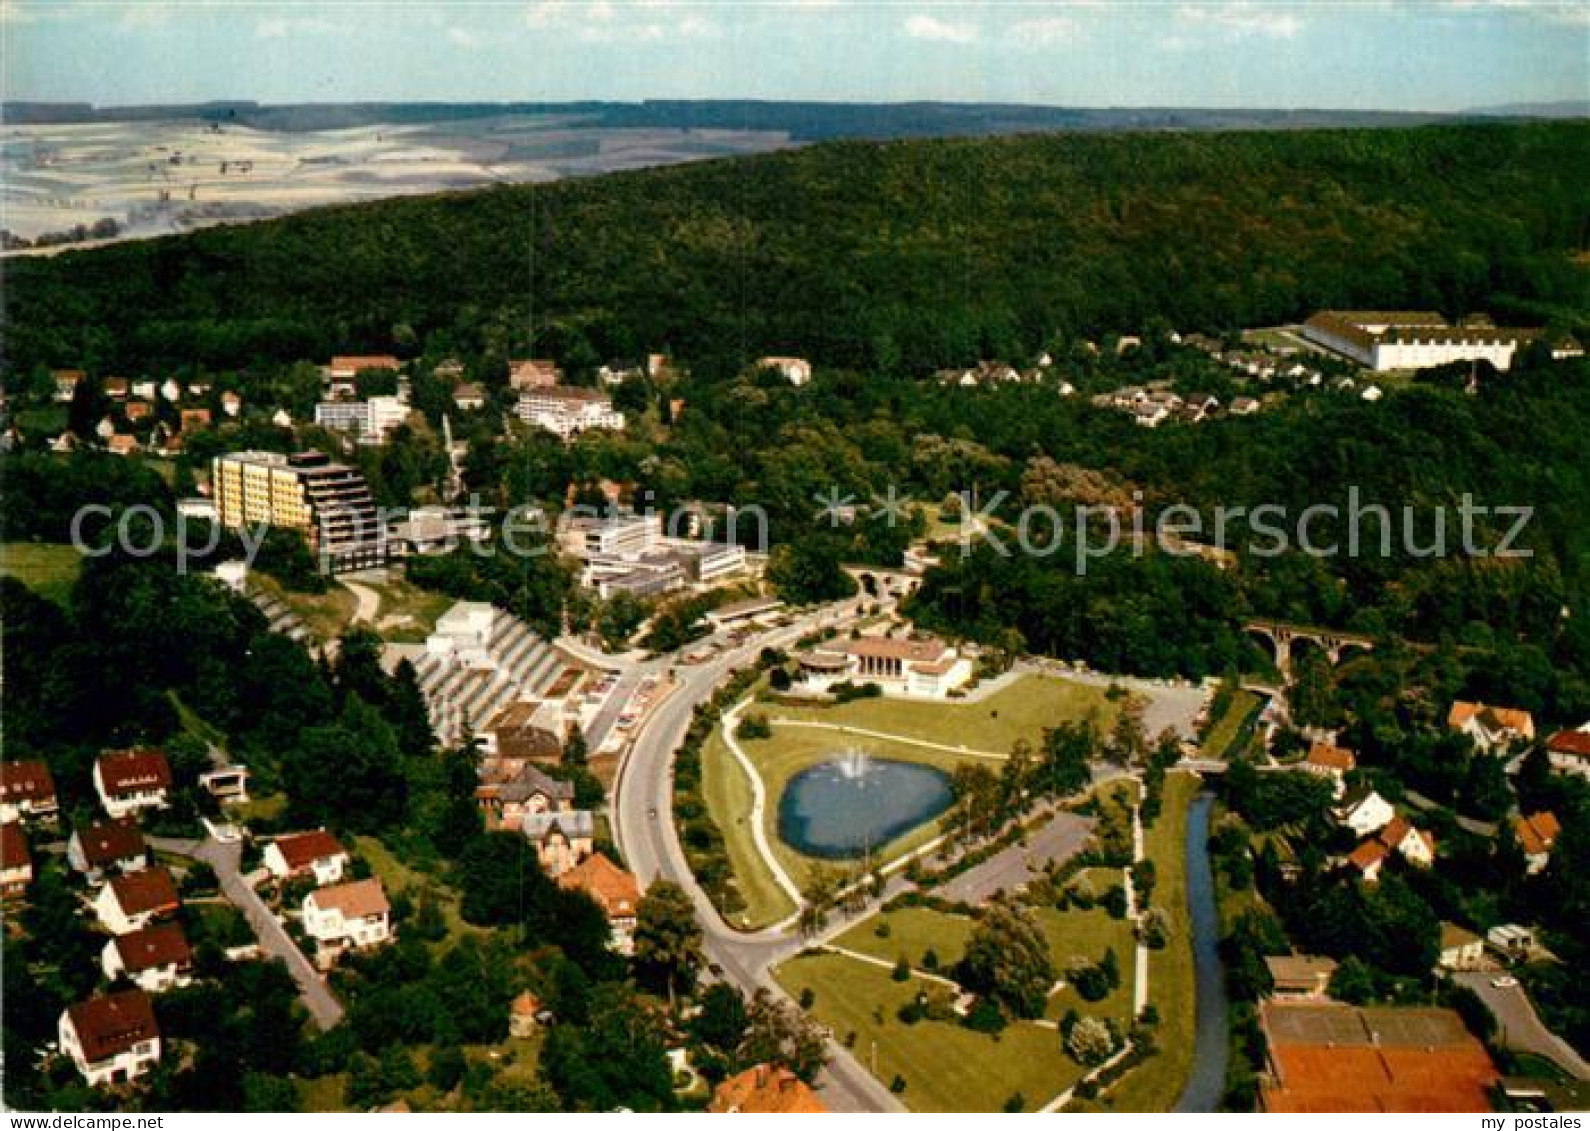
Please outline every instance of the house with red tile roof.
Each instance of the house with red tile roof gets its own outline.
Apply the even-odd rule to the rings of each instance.
[[[826,1113],[827,1109],[812,1089],[789,1069],[782,1066],[762,1063],[724,1080],[715,1089],[708,1111],[714,1113],[777,1114],[811,1114]]]
[[[114,750],[103,753],[95,762],[93,774],[94,787],[110,817],[123,817],[148,808],[165,808],[169,802],[168,792],[172,785],[172,774],[164,751],[158,748]]]
[[[141,830],[133,817],[99,819],[76,829],[69,840],[67,851],[68,861],[74,869],[84,874],[91,883],[101,883],[106,875],[114,871],[129,873],[144,868],[147,862],[147,850]]]
[[[24,897],[33,879],[33,869],[26,836],[19,821],[0,824],[0,898],[8,900]]]
[[[280,880],[312,875],[319,886],[339,883],[351,861],[350,855],[330,832],[322,829],[280,836],[266,846],[263,855],[263,864],[272,876]]]
[[[1525,855],[1527,874],[1536,875],[1547,867],[1552,849],[1561,830],[1561,825],[1554,813],[1540,812],[1530,815],[1521,815],[1513,820],[1513,830],[1520,847]]]
[[[0,822],[11,822],[20,820],[53,819],[59,811],[56,787],[49,767],[43,761],[14,761],[0,763]]]
[[[557,877],[559,887],[582,891],[601,907],[610,922],[614,948],[627,955],[633,952],[633,936],[641,893],[638,881],[634,875],[619,867],[604,854],[596,852]]]
[[[1536,732],[1532,715],[1527,711],[1515,708],[1489,706],[1479,702],[1455,701],[1449,711],[1448,728],[1467,734],[1482,751],[1493,754],[1504,753],[1517,741],[1534,741]]]
[[[1314,742],[1300,767],[1306,772],[1332,781],[1335,796],[1339,801],[1346,793],[1345,775],[1356,768],[1356,757],[1352,751],[1323,742]]]
[[[112,938],[102,950],[101,963],[106,979],[113,982],[124,976],[144,991],[156,994],[192,982],[193,954],[182,926],[174,921],[154,924]]]
[[[1394,854],[1399,855],[1408,863],[1416,867],[1430,867],[1435,861],[1436,843],[1432,834],[1418,829],[1404,817],[1396,816],[1373,836],[1364,840],[1347,858],[1347,863],[1358,871],[1365,882],[1377,882],[1382,865]]]
[[[129,1082],[152,1069],[161,1058],[161,1039],[150,999],[144,991],[134,989],[108,994],[69,1006],[61,1015],[58,1022],[59,1046],[91,1086]]]
[[[154,867],[114,877],[101,889],[93,904],[95,912],[102,926],[113,935],[129,934],[175,914],[181,906],[180,896],[169,872],[164,867]]]
[[[1550,765],[1558,772],[1572,774],[1590,779],[1590,722],[1576,729],[1558,731],[1547,740],[1547,754]]]

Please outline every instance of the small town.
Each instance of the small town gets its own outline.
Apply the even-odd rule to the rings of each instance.
[[[3,121],[6,309],[0,317],[0,974],[8,1114],[1165,1113],[1467,1113],[1548,1119],[1590,1106],[1590,614],[1589,467],[1590,133],[1535,90],[1580,92],[1551,32],[1584,45],[1590,30],[1524,6],[1451,15],[1201,2],[1163,11],[830,5],[828,31],[777,4],[758,14],[558,4],[516,15],[425,5],[381,16],[380,37],[506,58],[554,40],[587,64],[647,42],[702,60],[730,30],[776,62],[766,27],[785,27],[804,59],[840,32],[879,64],[1072,49],[1080,36],[1119,48],[1157,21],[1210,51],[1396,27],[1543,63],[1534,85],[1465,75],[1484,89],[1439,115],[1387,92],[1368,109],[1309,110],[1242,61],[1248,110],[1103,111],[956,82],[935,99],[698,101],[524,103],[483,70],[488,100],[311,96],[317,45],[347,14],[275,16],[260,4],[125,23],[127,99],[105,98],[79,62],[48,83],[25,53],[81,33],[89,58],[111,49],[74,9],[16,0]],[[239,38],[307,53],[278,67],[304,105],[226,100],[246,91],[194,78],[205,103],[157,98],[140,53],[178,29],[231,60]],[[197,179],[196,138],[227,139],[220,188]],[[457,154],[519,172],[483,186]]]

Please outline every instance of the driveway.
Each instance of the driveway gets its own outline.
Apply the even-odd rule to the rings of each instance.
[[[206,862],[216,871],[224,897],[241,911],[255,933],[261,949],[271,956],[281,959],[299,988],[300,995],[315,1022],[322,1030],[331,1028],[343,1018],[344,1010],[314,967],[242,875],[240,868],[242,850],[239,844],[223,844],[210,839],[196,840],[150,837],[149,842],[155,849]]]
[[[1546,1028],[1535,1011],[1522,986],[1494,987],[1491,980],[1499,975],[1495,972],[1459,972],[1452,975],[1456,982],[1473,990],[1485,1003],[1497,1020],[1499,1042],[1507,1048],[1536,1054],[1550,1060],[1581,1081],[1590,1081],[1590,1065],[1566,1042]]]

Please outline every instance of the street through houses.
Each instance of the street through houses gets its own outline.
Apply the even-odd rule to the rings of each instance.
[[[206,863],[215,870],[224,897],[243,914],[253,930],[263,953],[282,961],[298,986],[300,996],[317,1026],[323,1030],[331,1028],[343,1018],[344,1010],[314,966],[274,916],[241,870],[242,847],[236,843],[222,843],[213,839],[191,840],[150,836],[149,843],[155,849]]]

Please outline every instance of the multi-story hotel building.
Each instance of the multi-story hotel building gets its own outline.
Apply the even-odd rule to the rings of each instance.
[[[386,558],[386,542],[372,495],[361,473],[316,451],[293,454],[247,451],[218,456],[212,464],[212,489],[218,521],[231,529],[261,524],[300,531],[330,572],[342,572],[384,565]]]
[[[592,429],[623,430],[625,423],[624,414],[613,409],[611,399],[593,389],[558,385],[524,390],[521,394],[515,410],[520,419],[543,428],[566,441],[583,432]]]

